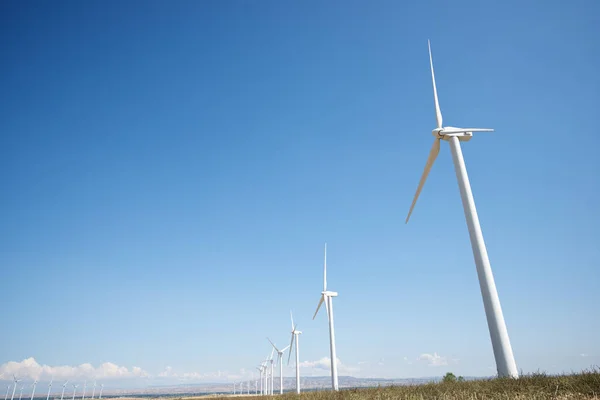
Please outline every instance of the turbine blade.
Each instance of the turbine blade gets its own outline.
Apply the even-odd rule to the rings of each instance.
[[[443,133],[446,134],[458,133],[471,132],[494,132],[494,129],[486,128],[457,128],[455,129],[444,129]]]
[[[293,352],[293,346],[295,334],[293,332],[292,335],[291,341],[289,346],[290,348],[288,359],[288,360],[287,364],[289,365],[290,360],[292,352]]]
[[[291,319],[292,329],[294,329],[294,324],[292,312],[290,309],[290,313]]]
[[[437,129],[442,128],[443,119],[439,104],[437,91],[433,66],[431,50],[430,42],[428,39],[429,56],[430,60],[430,64],[432,79],[434,95],[434,98],[436,115]]]
[[[277,348],[273,342],[267,337],[268,340],[272,345],[275,349],[276,350],[279,352],[279,348],[278,350]]]
[[[284,352],[289,348],[291,347],[289,345],[287,346],[283,349],[281,350],[282,354]]]
[[[326,291],[327,284],[326,271],[327,252],[327,243],[325,243],[324,258],[324,282],[323,291]]]
[[[426,165],[417,189],[412,203],[407,217],[405,223],[408,223],[409,219],[411,215],[418,198],[427,178],[430,171],[439,153],[440,147],[440,139],[436,138],[431,149],[427,160]]]
[[[316,310],[314,314],[313,319],[314,320],[320,308],[320,307],[324,301],[324,295],[322,295],[319,302]]]

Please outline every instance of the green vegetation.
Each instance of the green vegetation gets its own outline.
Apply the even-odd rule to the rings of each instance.
[[[337,393],[326,391],[307,392],[300,395],[303,400],[469,400],[563,400],[595,399],[600,400],[600,369],[594,369],[577,374],[553,376],[540,373],[524,376],[519,379],[501,378],[470,381],[461,380],[451,373],[446,374],[442,382],[410,386],[394,386],[364,389],[344,389]],[[298,398],[296,394],[288,393],[281,396],[274,396],[286,400],[291,400]],[[251,397],[257,400],[261,397]]]

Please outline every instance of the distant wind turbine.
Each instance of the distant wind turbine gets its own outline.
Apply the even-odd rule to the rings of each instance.
[[[518,373],[493,275],[476,209],[461,148],[460,142],[468,142],[472,137],[474,132],[490,132],[494,129],[480,128],[467,128],[443,127],[443,119],[439,104],[433,66],[430,44],[428,40],[430,65],[433,87],[436,118],[436,127],[432,132],[434,139],[433,145],[431,149],[406,220],[408,222],[429,173],[439,153],[441,140],[449,142],[459,188],[468,229],[486,315],[499,377],[511,377],[518,378]]]
[[[73,385],[73,395],[72,400],[76,399],[75,398],[76,390],[76,388],[79,386],[74,384]]]
[[[21,387],[19,400],[23,399],[22,398],[23,391],[24,389],[24,385]]]
[[[38,382],[38,380],[36,379],[33,384],[32,386],[32,390],[31,399],[29,400],[33,400],[35,392],[36,387]]]
[[[283,368],[282,357],[284,352],[290,347],[289,345],[284,348],[280,351],[273,342],[268,338],[267,338],[269,342],[270,342],[277,353],[278,355],[278,361],[280,368],[280,394],[283,394]]]
[[[330,341],[331,372],[332,384],[332,388],[334,391],[338,391],[337,359],[336,352],[334,326],[333,307],[332,298],[338,296],[338,292],[327,291],[327,279],[326,275],[327,255],[327,245],[325,242],[324,259],[324,271],[323,290],[321,294],[321,297],[314,315],[313,321],[324,301],[327,312],[329,325]]]
[[[11,384],[8,384],[7,387],[7,391],[5,396],[5,400],[9,399],[8,398],[8,394],[9,394]]]
[[[292,326],[291,337],[290,350],[288,358],[288,366],[292,352],[291,349],[293,346],[295,340],[295,349],[296,371],[296,393],[300,395],[300,382],[299,359],[299,336],[302,332],[297,330],[297,324],[294,324],[292,312],[290,311]]]
[[[63,400],[63,398],[66,386],[68,384],[68,380],[61,386],[63,387],[61,395],[61,399],[59,400]]]
[[[270,366],[271,366],[270,371],[270,389],[269,394],[271,395],[275,394],[273,393],[274,377],[274,362],[273,357],[274,349],[272,349],[271,354],[269,358]]]
[[[53,377],[50,382],[48,387],[47,398],[46,400],[50,400],[49,399],[50,394],[53,381]]]
[[[11,400],[15,399],[14,398],[15,393],[17,385],[17,383],[21,381],[19,378],[18,380],[14,374],[13,376],[14,386],[13,391],[11,396]]]
[[[96,385],[96,381],[94,381],[93,387],[93,391],[91,399],[93,400],[95,395]]]
[[[102,395],[104,384],[101,384],[101,387],[99,395],[99,399],[102,399]]]
[[[259,370],[260,376],[259,378],[260,382],[260,394],[263,395],[263,386],[262,388],[263,380],[262,376],[263,370],[262,365],[258,366],[260,367],[256,367],[257,370]]]
[[[87,380],[85,380],[84,383],[82,396],[82,400],[85,400],[85,396],[87,384]]]

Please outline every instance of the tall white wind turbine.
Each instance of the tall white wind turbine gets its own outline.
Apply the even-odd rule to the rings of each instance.
[[[13,391],[11,396],[11,400],[14,400],[15,390],[16,392],[17,383],[21,381],[21,379],[17,379],[15,375],[13,375],[13,380],[14,384]]]
[[[291,349],[293,346],[295,340],[295,349],[296,371],[296,393],[300,395],[300,382],[299,359],[299,336],[302,332],[296,329],[298,324],[294,324],[292,312],[290,311],[292,326],[291,337],[290,350],[288,358],[288,366],[292,352]]]
[[[259,370],[260,378],[259,376],[260,384],[260,394],[263,395],[263,386],[262,388],[263,380],[262,376],[263,370],[262,365],[258,366],[260,367],[256,367],[257,370]]]
[[[85,400],[85,396],[87,384],[87,380],[85,380],[84,383],[82,396],[82,400]]]
[[[102,395],[104,384],[101,384],[100,392],[99,395],[99,399],[102,399]]]
[[[278,355],[278,361],[280,368],[280,394],[283,394],[283,368],[282,357],[284,352],[290,347],[289,345],[284,348],[280,350],[279,350],[273,342],[268,338],[267,338],[274,348]]]
[[[68,380],[61,386],[63,387],[62,390],[61,396],[60,400],[63,400],[65,390],[67,383],[68,385]]]
[[[92,396],[91,399],[93,400],[95,396],[96,385],[97,385],[96,381],[94,381],[93,388]]]
[[[47,398],[46,400],[50,400],[49,399],[50,394],[53,381],[53,379],[51,379],[51,380],[48,387]]]
[[[314,315],[313,320],[316,316],[322,304],[324,303],[327,311],[329,325],[330,341],[331,372],[332,384],[332,389],[337,392],[338,388],[337,360],[335,342],[334,322],[333,313],[333,307],[332,298],[338,296],[338,292],[327,291],[326,265],[327,253],[327,244],[325,244],[324,257],[324,273],[323,290],[321,294],[321,297]]]
[[[72,400],[76,399],[75,398],[76,390],[76,388],[79,386],[74,384],[73,385],[73,395]]]
[[[22,398],[23,391],[24,389],[24,384],[21,388],[20,393],[19,400],[23,399]]]
[[[9,399],[8,398],[8,394],[9,394],[11,384],[8,384],[7,387],[7,391],[5,396],[5,400]]]
[[[430,45],[428,40],[430,64],[433,87],[436,118],[437,125],[433,131],[434,141],[407,217],[406,222],[407,224],[433,164],[439,153],[441,139],[449,142],[466,220],[478,276],[494,354],[497,367],[498,376],[518,378],[518,373],[492,272],[469,181],[460,143],[470,141],[473,132],[490,132],[494,129],[478,128],[467,128],[443,127],[443,121],[438,99]]]
[[[274,387],[273,389],[274,381],[274,362],[273,357],[274,349],[272,349],[271,354],[269,358],[270,366],[270,386],[269,395],[273,395],[274,393]]]
[[[38,380],[36,379],[33,384],[32,386],[32,390],[31,399],[29,400],[33,400],[35,394],[35,390],[38,382]]]

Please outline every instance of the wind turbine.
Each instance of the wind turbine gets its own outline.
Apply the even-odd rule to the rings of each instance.
[[[22,398],[23,391],[24,389],[24,385],[21,387],[19,400],[23,399]]]
[[[62,385],[63,387],[61,395],[61,399],[59,400],[63,400],[63,398],[66,386],[68,384],[68,380]]]
[[[84,383],[82,396],[82,400],[85,400],[85,396],[87,384],[87,380],[85,380]]]
[[[235,386],[236,384],[234,380],[233,385],[233,393],[235,396],[236,391],[235,393]]]
[[[321,293],[321,297],[314,315],[313,320],[316,316],[321,306],[325,301],[325,305],[327,312],[329,324],[330,342],[331,371],[332,383],[332,388],[334,391],[338,391],[338,385],[337,362],[335,342],[334,324],[333,313],[333,307],[332,298],[338,296],[338,292],[327,291],[326,265],[327,251],[327,245],[325,242],[324,259],[324,271],[323,292]]]
[[[50,394],[53,381],[53,378],[52,378],[49,384],[48,388],[47,399],[45,400],[49,400],[49,398]]]
[[[38,382],[38,380],[36,379],[33,384],[32,392],[31,397],[31,399],[29,400],[33,400],[35,392],[36,387]]]
[[[13,375],[14,386],[13,391],[11,396],[11,400],[15,399],[14,398],[15,390],[16,392],[17,383],[21,381],[21,379],[17,379],[15,375]]]
[[[297,324],[294,325],[292,312],[290,311],[292,326],[291,337],[290,350],[288,358],[288,366],[292,352],[291,350],[295,340],[295,349],[296,371],[296,393],[300,395],[300,383],[299,360],[299,335],[303,332],[296,330]]]
[[[92,396],[91,399],[93,400],[95,395],[96,385],[97,385],[96,381],[94,381],[93,390]]]
[[[518,373],[501,307],[488,256],[474,201],[460,144],[461,141],[466,142],[470,140],[473,132],[490,132],[494,129],[443,127],[443,121],[438,99],[433,66],[430,44],[428,40],[430,64],[433,87],[437,127],[432,131],[434,141],[406,220],[407,224],[409,219],[432,166],[439,152],[441,139],[449,142],[466,220],[478,276],[498,373],[499,377],[511,377],[518,378]]]
[[[262,385],[263,381],[262,375],[263,371],[262,365],[258,366],[260,367],[256,367],[257,370],[259,370],[260,376],[260,394],[263,395],[263,389]]]
[[[73,385],[73,395],[72,400],[76,399],[75,398],[76,388],[79,386],[74,384]]]
[[[283,394],[283,372],[282,357],[284,352],[290,347],[289,345],[284,348],[285,349],[279,350],[273,342],[268,338],[267,338],[274,348],[278,355],[278,361],[280,368],[280,394]]]
[[[270,375],[270,387],[269,394],[271,395],[275,394],[272,392],[274,391],[273,387],[274,381],[274,362],[273,357],[274,349],[272,349],[271,354],[268,360],[269,360],[271,368]]]
[[[10,390],[10,386],[12,385],[8,384],[7,387],[7,391],[5,396],[5,400],[7,400],[8,399],[8,395]]]
[[[102,399],[102,395],[104,384],[101,384],[101,387],[99,395],[99,399]]]

